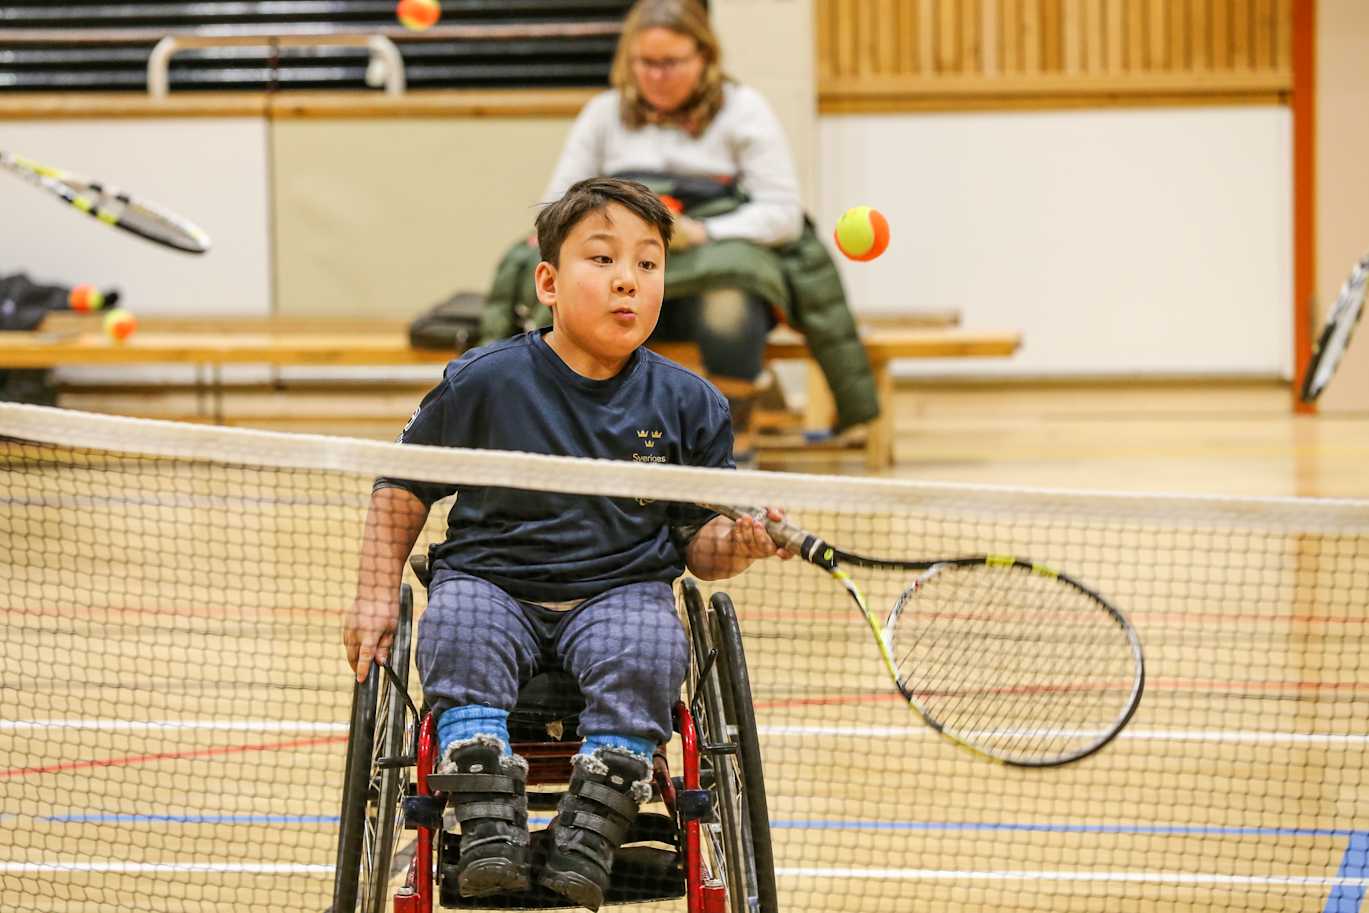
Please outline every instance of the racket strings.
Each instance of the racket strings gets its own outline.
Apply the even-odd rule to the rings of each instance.
[[[1105,608],[1086,593],[1054,578],[1039,576],[1021,568],[990,570],[942,565],[904,592],[895,610],[890,643],[903,693],[932,721],[960,739],[1002,758],[1029,762],[1073,753],[1111,732],[1127,706],[1136,670],[1125,632]]]
[[[986,653],[984,645],[976,637],[950,638],[950,643],[931,644],[936,650],[937,680],[948,683],[940,696],[947,712],[944,722],[955,729],[962,729],[967,720],[979,721],[987,718],[983,707],[996,683],[1001,687],[1007,670],[1000,665],[994,666],[984,660]],[[985,579],[977,594],[968,594],[963,607],[956,608],[974,628],[990,636],[991,608],[1006,597],[1008,578],[1004,575]],[[987,654],[991,661],[999,659],[1003,654],[996,652]],[[944,629],[941,634],[954,633]]]
[[[991,578],[994,585],[982,588],[972,617],[983,633],[985,642],[977,649],[984,661],[977,663],[974,679],[966,684],[964,697],[952,722],[958,730],[987,727],[990,732],[1010,731],[1027,720],[1040,724],[1027,698],[1039,672],[1031,667],[1044,660],[1043,652],[1054,645],[1040,643],[1033,633],[994,618],[994,607],[1033,595],[1028,592],[1013,592],[1011,575],[1003,574]]]

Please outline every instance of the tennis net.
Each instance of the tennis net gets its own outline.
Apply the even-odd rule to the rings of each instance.
[[[529,511],[569,495],[605,497],[626,513],[660,504],[782,505],[792,519],[846,551],[911,558],[986,553],[1022,555],[1069,572],[1113,601],[1134,623],[1146,652],[1147,684],[1139,710],[1115,742],[1075,765],[1039,770],[996,765],[957,749],[922,723],[888,681],[868,629],[839,585],[803,561],[761,560],[735,578],[701,583],[704,593],[728,592],[741,622],[760,741],[780,906],[787,911],[1221,909],[1226,910],[1358,910],[1369,873],[1369,502],[1110,495],[699,469],[435,448],[131,420],[0,403],[0,893],[3,910],[323,910],[330,907],[353,682],[341,642],[342,619],[356,592],[363,527],[377,476],[523,494]],[[907,575],[852,571],[880,617],[904,594]],[[431,509],[415,551],[445,540],[448,499]],[[666,752],[678,774],[678,737]],[[412,856],[412,830],[395,844]],[[534,828],[552,813],[533,810]]]

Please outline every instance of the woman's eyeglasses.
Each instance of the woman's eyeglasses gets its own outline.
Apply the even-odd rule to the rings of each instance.
[[[687,56],[655,58],[635,57],[631,58],[631,65],[637,70],[648,73],[658,73],[664,76],[670,76],[678,72],[691,63],[700,55],[696,52]]]

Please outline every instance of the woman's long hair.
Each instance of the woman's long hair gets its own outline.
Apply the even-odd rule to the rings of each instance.
[[[670,123],[678,126],[694,136],[701,135],[723,105],[723,85],[726,80],[721,68],[720,45],[708,19],[708,14],[696,0],[640,0],[627,12],[612,67],[610,81],[620,94],[620,114],[623,124],[630,129],[636,129],[650,123]],[[642,98],[632,71],[631,51],[637,37],[645,30],[659,26],[693,38],[705,64],[695,91],[675,112],[658,112]]]

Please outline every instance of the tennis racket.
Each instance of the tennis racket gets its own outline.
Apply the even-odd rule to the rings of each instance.
[[[207,252],[211,243],[207,234],[191,222],[163,208],[101,183],[40,164],[24,157],[0,150],[0,165],[32,184],[48,191],[72,207],[105,223],[164,246],[188,253],[201,254]]]
[[[1301,398],[1304,403],[1314,402],[1331,380],[1352,337],[1362,312],[1369,273],[1369,253],[1357,262],[1340,290],[1337,300],[1316,344],[1303,381]]]
[[[877,559],[838,550],[815,535],[785,521],[771,521],[763,511],[707,505],[734,520],[745,514],[762,521],[774,542],[831,574],[852,597],[873,633],[886,670],[905,699],[934,730],[979,756],[1017,767],[1050,767],[1074,762],[1097,751],[1118,735],[1137,709],[1144,687],[1144,658],[1138,636],[1124,614],[1097,593],[1067,575],[1016,557],[991,555],[911,561]],[[845,566],[910,572],[906,585],[885,619],[877,618]]]

